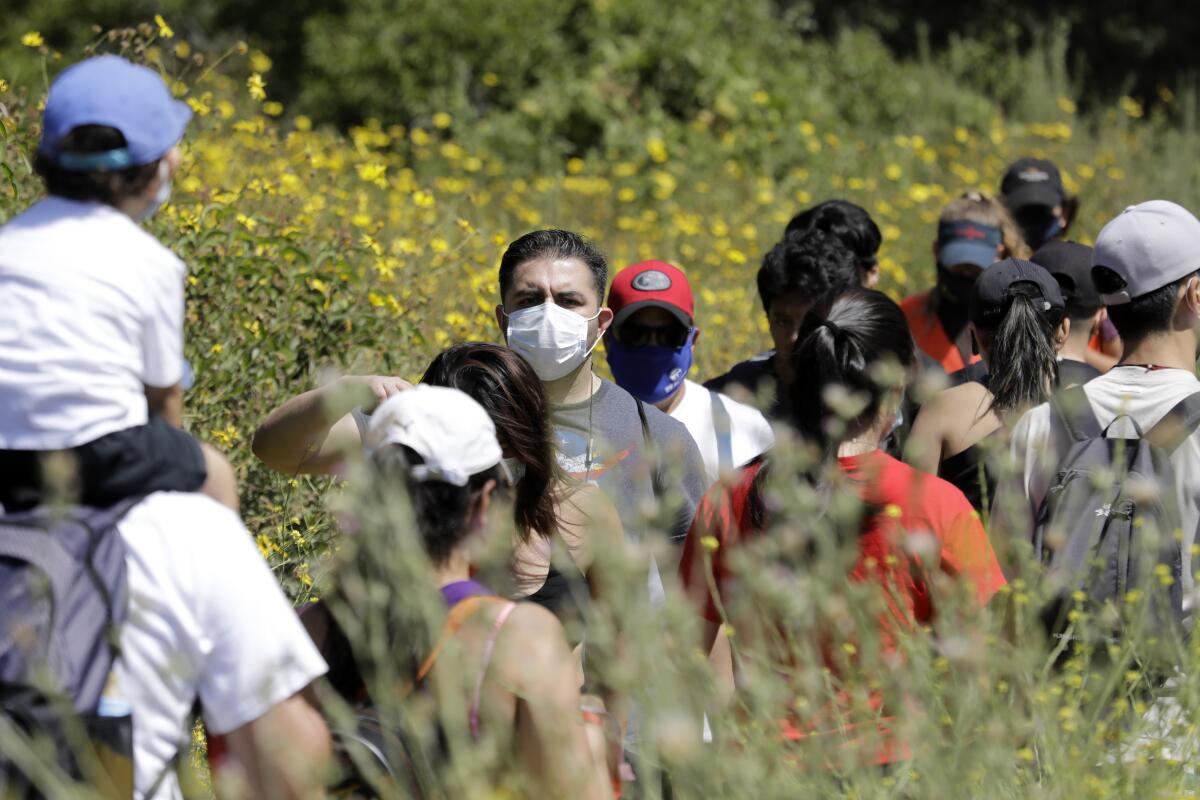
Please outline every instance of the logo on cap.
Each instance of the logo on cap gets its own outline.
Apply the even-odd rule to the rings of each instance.
[[[1040,169],[1030,167],[1018,173],[1019,179],[1025,182],[1040,182],[1050,180],[1050,175],[1046,172]]]
[[[967,227],[961,231],[961,237],[968,239],[986,239],[988,234],[974,227]]]
[[[672,285],[669,276],[659,270],[647,270],[634,277],[631,283],[632,287],[637,290],[649,292],[666,290]]]

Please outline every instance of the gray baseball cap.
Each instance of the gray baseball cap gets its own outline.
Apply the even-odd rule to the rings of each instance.
[[[1200,220],[1180,205],[1164,200],[1151,200],[1127,208],[1104,227],[1096,239],[1092,259],[1094,280],[1101,291],[1100,296],[1105,305],[1119,305],[1168,285],[1200,269]],[[1120,280],[1118,286],[1112,286],[1113,280],[1100,267],[1110,269]]]

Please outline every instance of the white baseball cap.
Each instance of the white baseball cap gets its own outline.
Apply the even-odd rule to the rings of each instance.
[[[1105,305],[1119,305],[1168,285],[1200,269],[1200,220],[1180,205],[1164,200],[1151,200],[1127,208],[1104,227],[1096,239],[1092,259],[1093,267],[1105,267],[1115,273],[1125,282],[1117,291],[1101,292],[1100,296]],[[1098,287],[1107,288],[1102,280],[1097,280]]]
[[[366,431],[364,445],[369,453],[389,445],[408,446],[423,458],[424,463],[413,467],[411,475],[419,481],[433,480],[466,487],[470,477],[496,466],[502,460],[502,451],[497,439],[493,421],[479,403],[458,389],[421,384],[410,390],[402,391],[382,403],[372,414]]]

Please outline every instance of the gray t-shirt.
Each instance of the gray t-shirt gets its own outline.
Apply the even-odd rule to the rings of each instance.
[[[616,506],[627,535],[638,540],[647,532],[646,510],[657,500],[667,505],[652,517],[663,520],[662,529],[672,543],[683,544],[700,498],[708,487],[704,464],[695,442],[684,425],[651,405],[641,404],[647,425],[644,431],[637,399],[610,381],[603,381],[589,400],[553,408],[550,417],[560,466],[569,476],[598,485]],[[657,452],[653,461],[647,461],[647,439]]]

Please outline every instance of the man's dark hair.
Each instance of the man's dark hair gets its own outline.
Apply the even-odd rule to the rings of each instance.
[[[829,291],[858,285],[858,263],[853,252],[835,236],[818,230],[790,232],[766,254],[757,275],[757,284],[764,311],[768,313],[775,299],[787,293],[799,292],[806,298],[814,301]]]
[[[835,237],[853,252],[861,269],[872,269],[876,264],[878,251],[882,242],[882,236],[879,228],[865,209],[849,201],[836,199],[823,202],[799,213],[790,220],[785,230],[785,235],[795,232],[804,233],[814,230],[818,230]]]
[[[51,158],[38,154],[35,158],[34,170],[44,179],[48,194],[78,201],[95,201],[118,207],[125,199],[142,194],[156,177],[161,159],[146,164],[115,170],[72,171],[58,167]],[[69,153],[98,153],[126,147],[128,143],[122,133],[113,127],[98,125],[84,125],[72,129],[58,144],[58,151]]]
[[[606,259],[599,249],[589,240],[577,233],[559,229],[547,229],[527,233],[511,243],[502,256],[499,269],[499,280],[501,299],[505,296],[511,286],[515,270],[521,263],[540,258],[576,258],[584,262],[591,270],[598,298],[602,304],[607,283],[608,268]]]
[[[1140,342],[1150,335],[1170,330],[1176,312],[1178,289],[1197,273],[1193,273],[1162,287],[1135,298],[1127,303],[1107,306],[1108,316],[1127,347]],[[1120,291],[1124,284],[1123,280],[1114,272],[1103,266],[1093,267],[1093,276],[1099,291],[1104,294]]]

